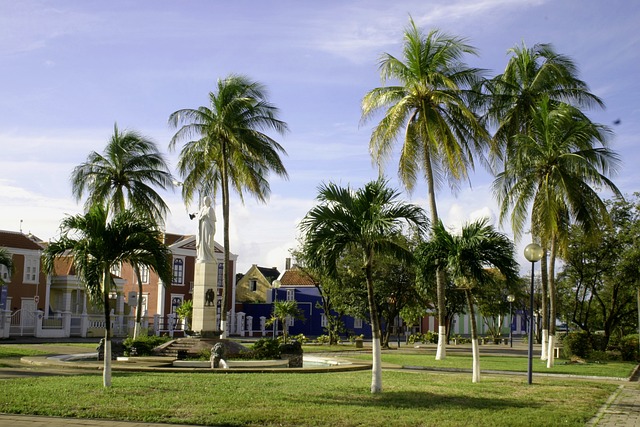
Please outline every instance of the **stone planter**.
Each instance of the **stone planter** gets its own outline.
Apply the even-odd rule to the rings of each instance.
[[[288,364],[289,368],[302,368],[303,366],[303,354],[288,354],[285,353],[281,354],[281,359],[286,360],[290,361],[289,362]]]
[[[363,340],[361,339],[356,339],[355,342],[355,347],[358,348],[363,348]]]

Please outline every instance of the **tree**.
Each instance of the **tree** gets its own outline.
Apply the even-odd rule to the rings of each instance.
[[[283,324],[283,343],[287,345],[288,339],[288,325],[287,320],[290,318],[296,319],[304,321],[305,319],[303,314],[298,307],[296,300],[287,300],[285,301],[275,301],[273,307],[273,313],[271,318],[267,321],[266,326],[271,326],[274,322],[279,321]]]
[[[172,178],[166,161],[154,142],[134,131],[120,131],[116,124],[112,135],[103,153],[91,152],[84,163],[74,168],[71,177],[73,195],[79,202],[86,193],[88,196],[84,206],[86,210],[97,204],[104,206],[114,215],[128,208],[160,224],[164,224],[164,219],[169,210],[168,206],[154,188],[155,187],[165,190],[173,187]],[[137,339],[141,326],[143,288],[139,266],[133,265],[138,284],[136,319],[133,337]],[[164,282],[165,286],[171,282]]]
[[[382,55],[379,66],[383,83],[391,79],[399,81],[398,85],[375,88],[366,94],[362,102],[363,121],[369,119],[381,109],[386,109],[383,118],[374,129],[370,141],[370,153],[381,169],[393,153],[393,146],[400,134],[404,136],[398,168],[399,177],[406,188],[411,191],[422,171],[427,184],[429,209],[432,223],[437,223],[436,188],[438,183],[446,179],[454,190],[460,181],[468,179],[468,171],[474,167],[473,154],[481,151],[488,137],[486,131],[470,107],[475,94],[471,89],[479,84],[482,70],[466,66],[462,61],[464,54],[476,55],[476,50],[463,39],[433,30],[425,36],[410,19],[410,24],[404,34],[403,58],[399,59],[387,53]],[[445,339],[446,333],[445,283],[443,273],[437,274],[437,298],[439,326],[439,337],[436,359],[440,360],[446,357]]]
[[[111,343],[110,294],[114,285],[111,270],[122,263],[144,266],[156,271],[161,280],[168,282],[171,278],[171,253],[163,242],[162,234],[155,221],[139,216],[136,211],[126,210],[116,213],[109,222],[107,209],[100,205],[93,205],[86,214],[66,217],[62,222],[60,229],[61,234],[59,239],[50,243],[44,251],[44,269],[48,272],[53,272],[55,259],[59,257],[71,257],[78,276],[84,281],[94,302],[103,306],[105,318],[105,337],[103,383],[105,387],[111,387]]]
[[[284,178],[288,176],[279,154],[287,154],[281,145],[262,131],[273,130],[282,135],[288,130],[286,123],[278,119],[278,109],[267,101],[267,93],[262,85],[243,76],[233,74],[217,82],[217,92],[209,92],[209,106],[202,106],[196,109],[180,109],[169,116],[169,124],[175,128],[180,127],[170,142],[171,150],[180,141],[187,141],[181,150],[177,168],[183,180],[182,196],[188,206],[195,194],[213,194],[214,199],[219,189],[221,193],[224,229],[224,281],[220,330],[229,333],[226,327],[227,311],[231,308],[227,300],[232,291],[232,282],[227,270],[230,262],[229,225],[230,193],[232,186],[243,201],[243,191],[247,191],[264,203],[270,192],[268,173],[272,171]]]
[[[560,103],[566,103],[580,109],[604,105],[600,99],[589,91],[588,85],[578,78],[578,68],[569,57],[557,53],[551,44],[536,44],[530,49],[523,43],[521,47],[516,46],[507,51],[512,54],[503,73],[485,82],[489,102],[486,117],[489,125],[497,129],[493,137],[492,150],[493,167],[496,173],[509,168],[510,159],[518,148],[517,135],[529,135],[532,128],[533,117],[541,102],[546,99],[552,110]],[[553,266],[547,264],[547,254],[552,248],[540,241],[545,252],[541,262],[542,294],[543,343],[542,358],[546,360],[547,352],[546,348],[549,325],[549,307],[547,303],[548,296],[549,278],[553,279]],[[519,216],[526,216],[526,212],[518,212]]]
[[[301,222],[300,228],[304,236],[305,252],[317,254],[312,261],[314,265],[334,274],[342,256],[351,248],[355,248],[360,252],[361,260],[360,268],[365,271],[368,304],[373,338],[372,350],[373,358],[371,393],[382,392],[380,332],[380,324],[374,297],[373,259],[377,253],[393,254],[399,258],[410,258],[411,254],[406,247],[401,246],[395,237],[406,222],[424,231],[427,221],[423,211],[419,207],[398,201],[398,193],[388,187],[386,181],[381,178],[366,184],[362,189],[353,190],[349,187],[343,188],[332,183],[320,185],[317,199],[320,203],[310,210]]]
[[[638,194],[629,200],[617,198],[606,202],[611,218],[611,225],[602,224],[598,233],[587,234],[579,227],[573,225],[570,235],[568,249],[563,257],[564,266],[558,278],[559,288],[565,290],[564,300],[565,318],[573,325],[590,334],[596,331],[603,331],[603,347],[597,350],[605,350],[615,331],[620,331],[620,335],[637,332],[637,318],[636,293],[638,289],[638,274],[640,270],[640,250],[636,242],[640,239],[640,204]]]
[[[460,235],[454,235],[448,232],[440,220],[433,228],[430,240],[422,244],[416,252],[422,270],[431,271],[439,267],[443,268],[448,276],[459,288],[464,289],[467,301],[471,326],[473,363],[472,382],[478,382],[480,378],[480,368],[477,329],[474,310],[474,289],[496,285],[496,275],[490,269],[497,269],[505,278],[507,282],[517,283],[518,279],[518,264],[515,259],[514,245],[506,236],[498,232],[484,219],[464,226]]]
[[[5,267],[7,270],[9,279],[12,276],[13,269],[12,255],[6,248],[0,247],[0,265]],[[0,286],[4,286],[6,282],[5,282],[2,276],[0,276]]]
[[[605,205],[594,188],[608,188],[616,194],[621,193],[607,175],[616,170],[619,160],[617,155],[607,147],[607,130],[604,126],[593,123],[577,108],[562,103],[555,105],[547,97],[542,99],[531,114],[531,123],[527,134],[520,134],[515,137],[516,144],[506,160],[505,170],[497,175],[492,185],[500,206],[500,221],[509,216],[516,238],[522,235],[529,207],[531,207],[531,231],[533,238],[541,242],[542,247],[549,249],[548,275],[542,289],[548,289],[549,313],[542,312],[544,341],[546,316],[550,317],[547,357],[549,367],[553,367],[553,348],[556,315],[555,264],[556,257],[566,248],[569,223],[576,222],[588,233],[597,229],[599,223],[608,221],[608,213]],[[543,291],[543,309],[546,302]]]

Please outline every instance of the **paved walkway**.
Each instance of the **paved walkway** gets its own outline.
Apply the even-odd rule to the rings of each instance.
[[[603,427],[630,427],[635,426],[640,427],[640,384],[639,380],[640,373],[636,372],[634,380],[622,382],[620,385],[594,417],[585,425]],[[70,418],[45,417],[24,415],[0,414],[0,426],[23,427],[153,427],[193,427],[188,425],[152,423]],[[0,369],[0,378],[40,375],[70,375],[75,370],[69,369],[60,369],[53,366],[48,369],[34,369],[28,367],[24,369],[4,368]],[[61,354],[66,354],[65,350],[77,352],[78,348],[68,347],[61,343],[59,350]],[[50,345],[46,347],[48,351],[53,351]],[[460,347],[453,351],[461,351]],[[494,350],[499,351],[498,346]]]

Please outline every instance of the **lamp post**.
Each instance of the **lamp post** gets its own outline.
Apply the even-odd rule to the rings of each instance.
[[[274,314],[275,312],[275,302],[277,302],[277,291],[281,286],[281,282],[277,279],[272,282],[271,286],[274,293],[273,303],[274,305]],[[273,339],[276,339],[277,337],[278,322],[277,318],[276,318],[273,324]]]
[[[509,334],[510,346],[512,349],[513,345],[513,324],[512,305],[513,301],[514,303],[515,297],[512,293],[507,296],[507,301],[509,302],[510,306],[510,317],[509,315],[510,320],[509,327],[510,329]]]
[[[524,248],[524,255],[527,260],[531,262],[531,275],[530,298],[529,323],[528,346],[528,384],[532,384],[532,370],[533,348],[533,337],[534,322],[533,318],[534,300],[534,269],[535,263],[541,259],[543,255],[543,250],[541,246],[535,243],[531,243]]]

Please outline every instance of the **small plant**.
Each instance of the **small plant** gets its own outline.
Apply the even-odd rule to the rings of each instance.
[[[255,359],[259,359],[263,360],[268,359],[280,359],[280,345],[278,341],[271,339],[267,339],[263,338],[256,341],[251,349],[252,357]]]
[[[130,337],[124,340],[123,344],[124,348],[124,353],[129,356],[132,355],[132,348],[135,348],[135,355],[140,356],[146,356],[153,355],[153,349],[167,342],[171,339],[168,337],[161,337],[153,335],[149,336],[140,336],[135,340]]]
[[[320,344],[329,344],[330,340],[330,337],[327,335],[321,335],[316,338],[316,342]]]

